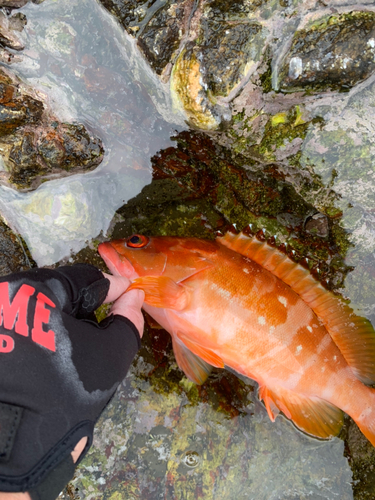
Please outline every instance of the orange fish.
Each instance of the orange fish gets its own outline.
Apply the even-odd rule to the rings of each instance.
[[[310,435],[327,438],[338,434],[343,422],[343,411],[352,417],[366,437],[375,445],[375,391],[364,384],[375,384],[375,333],[370,321],[356,315],[344,301],[325,289],[305,268],[294,262],[277,248],[244,233],[237,234],[229,233],[213,242],[190,238],[132,236],[128,239],[101,243],[98,251],[113,273],[127,276],[132,282],[131,288],[139,288],[145,291],[144,310],[172,335],[175,356],[179,366],[190,380],[202,385],[208,376],[212,367],[229,367],[259,383],[259,399],[263,401],[272,422],[280,411],[299,428]]]

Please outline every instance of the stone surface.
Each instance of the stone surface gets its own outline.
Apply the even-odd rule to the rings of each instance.
[[[48,104],[35,97],[33,90],[29,88],[8,71],[3,68],[0,72],[0,144],[4,165],[0,178],[0,182],[22,189],[35,189],[44,179],[92,169],[101,162],[104,152],[100,139],[91,136],[83,125],[62,123],[56,119],[48,108]]]
[[[347,91],[358,83],[369,77],[375,71],[375,12],[354,12],[344,14],[334,15],[316,22],[311,26],[296,32],[291,46],[281,66],[279,80],[279,86],[281,90],[291,91],[309,87],[315,91],[320,90],[337,89],[343,91]]]
[[[374,57],[375,43],[375,10],[371,2],[364,2],[363,10],[356,3],[338,0],[333,3],[291,0],[283,1],[272,0],[251,2],[246,0],[227,2],[219,0],[200,0],[196,2],[163,2],[153,1],[146,3],[123,0],[101,0],[102,4],[111,12],[116,15],[129,34],[137,38],[138,44],[153,70],[166,82],[170,75],[170,90],[177,108],[183,111],[189,124],[195,128],[210,131],[228,127],[233,111],[233,101],[239,93],[248,96],[249,80],[262,92],[297,92],[304,89],[314,93],[324,91],[347,91],[371,77],[375,69]]]
[[[4,222],[0,221],[0,277],[11,273],[29,269],[35,265],[28,251],[26,246],[20,237],[13,232]]]

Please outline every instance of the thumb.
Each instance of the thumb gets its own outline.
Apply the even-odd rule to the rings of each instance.
[[[103,303],[107,303],[115,301],[117,299],[126,291],[130,284],[130,282],[128,278],[121,276],[114,276],[109,274],[103,273],[104,277],[110,281],[110,285],[108,293]]]
[[[121,315],[129,319],[135,325],[138,330],[141,338],[143,334],[144,324],[144,320],[143,315],[141,310],[144,300],[145,295],[143,290],[136,289],[125,293],[118,298],[114,303],[109,313]]]

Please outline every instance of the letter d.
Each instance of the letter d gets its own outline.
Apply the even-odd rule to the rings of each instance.
[[[13,351],[14,347],[14,339],[11,337],[7,335],[0,334],[0,353],[8,353]]]

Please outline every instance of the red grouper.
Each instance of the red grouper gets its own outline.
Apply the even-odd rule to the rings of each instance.
[[[130,289],[139,288],[145,291],[144,310],[171,334],[176,361],[188,378],[198,384],[203,384],[213,367],[229,367],[259,383],[259,399],[263,401],[272,422],[280,411],[304,432],[322,439],[339,434],[343,421],[343,411],[351,416],[368,439],[375,447],[375,391],[367,386],[375,383],[375,333],[370,321],[356,315],[344,301],[323,287],[304,267],[294,262],[277,248],[244,233],[229,233],[211,242],[194,238],[132,236],[126,239],[102,243],[99,247],[99,252],[113,274],[126,275],[132,282]]]

